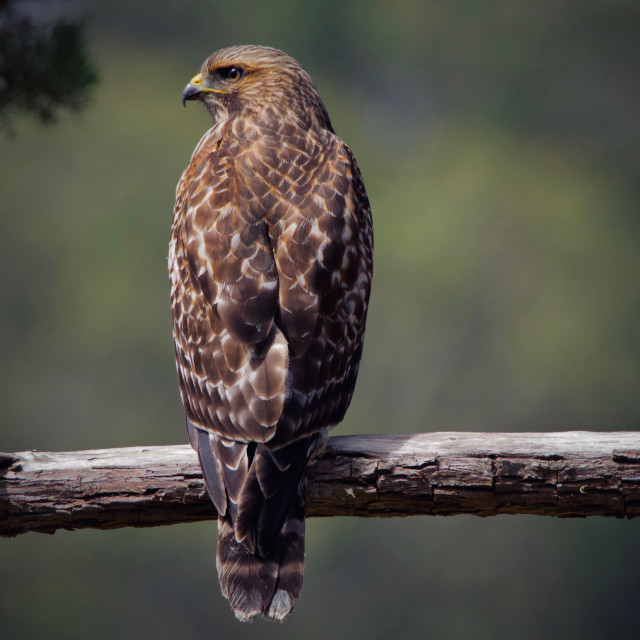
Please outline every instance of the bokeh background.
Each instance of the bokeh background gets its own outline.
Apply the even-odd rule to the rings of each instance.
[[[18,115],[13,134],[0,138],[0,342],[0,450],[60,450],[187,442],[173,361],[166,261],[175,185],[209,119],[200,105],[180,106],[181,90],[211,51],[230,44],[257,43],[283,48],[313,75],[338,131],[356,153],[372,202],[376,232],[375,276],[365,353],[355,400],[339,433],[404,433],[435,430],[536,431],[574,429],[622,430],[640,428],[640,163],[639,4],[620,0],[542,3],[452,1],[204,2],[91,2],[55,3],[55,11],[85,19],[86,39],[100,78],[87,109],[47,127]],[[387,520],[309,520],[304,594],[292,618],[283,625],[236,623],[218,588],[214,563],[216,530],[213,522],[142,530],[59,532],[0,541],[0,627],[5,638],[333,638],[637,638],[640,619],[640,521],[500,516],[486,519],[460,517]]]

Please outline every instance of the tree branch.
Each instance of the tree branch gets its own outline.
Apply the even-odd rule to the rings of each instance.
[[[346,436],[330,438],[326,451],[308,471],[308,516],[330,516],[343,515],[369,517],[470,514],[485,516],[507,513],[573,517],[592,515],[631,517],[640,515],[640,432],[567,432],[559,433],[435,433],[400,436]],[[0,535],[11,536],[30,531],[52,533],[58,529],[167,525],[215,518],[215,511],[205,491],[195,453],[187,446],[163,446],[52,453],[38,452],[0,454]]]

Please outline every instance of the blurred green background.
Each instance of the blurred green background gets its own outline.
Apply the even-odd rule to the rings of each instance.
[[[88,108],[49,127],[19,117],[13,135],[0,139],[1,450],[60,450],[187,442],[173,361],[166,261],[175,185],[209,119],[200,105],[180,106],[181,90],[211,51],[230,44],[255,43],[284,48],[312,74],[339,133],[355,151],[372,201],[376,233],[375,278],[364,359],[354,403],[338,433],[403,433],[436,430],[494,430],[637,429],[640,425],[640,235],[639,4],[620,0],[544,3],[450,1],[330,2],[84,2],[53,5],[64,14],[85,18],[87,39],[100,79]],[[500,516],[379,520],[309,520],[305,589],[293,617],[283,625],[236,623],[218,588],[214,565],[216,528],[213,522],[140,530],[62,532],[0,540],[0,624],[5,638],[326,638],[551,638],[637,638],[640,619],[640,521]]]

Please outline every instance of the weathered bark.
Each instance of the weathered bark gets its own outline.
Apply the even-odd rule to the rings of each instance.
[[[347,436],[331,438],[325,452],[308,472],[308,516],[344,515],[370,517],[471,514],[486,516],[507,513],[575,517],[594,515],[629,517],[640,515],[640,432],[568,432],[562,433],[436,433],[401,436]],[[214,518],[216,514],[204,488],[196,457],[190,446],[168,446],[53,453],[33,452],[0,455],[0,535],[11,536],[30,531],[51,532],[60,529],[166,525]]]

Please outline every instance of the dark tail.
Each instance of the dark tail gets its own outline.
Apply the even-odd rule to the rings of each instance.
[[[222,593],[229,601],[239,621],[249,621],[258,616],[279,621],[285,620],[292,611],[301,593],[304,573],[305,495],[305,469],[316,442],[316,435],[301,439],[277,450],[270,450],[263,444],[233,442],[223,439],[189,424],[191,442],[198,453],[207,489],[219,513],[218,526],[217,568]]]
[[[241,542],[237,541],[234,529],[228,518],[219,518],[218,525],[217,566],[222,593],[229,601],[238,619],[242,621],[249,621],[260,615],[272,620],[283,621],[289,616],[298,600],[302,589],[304,568],[304,502],[298,494],[286,517],[283,527],[268,553],[263,556],[253,553]]]

